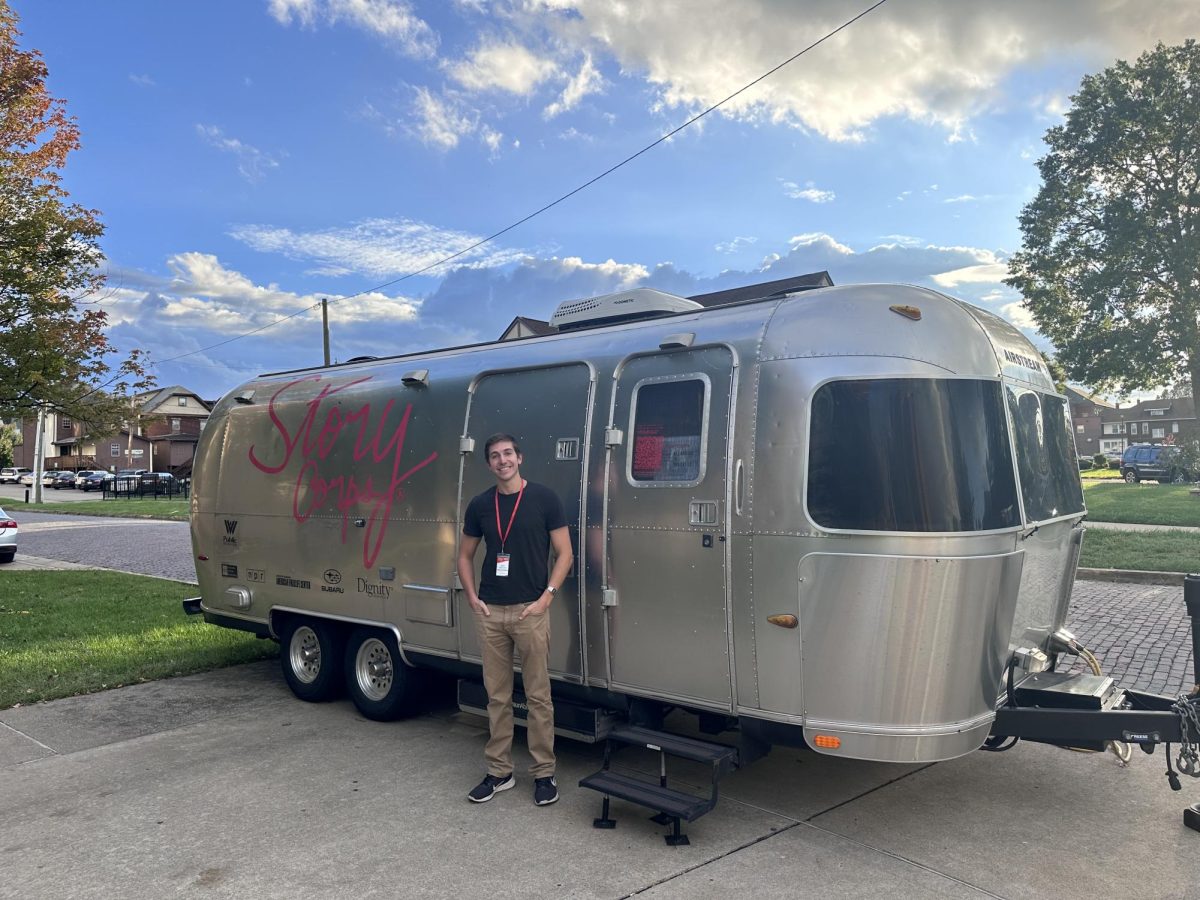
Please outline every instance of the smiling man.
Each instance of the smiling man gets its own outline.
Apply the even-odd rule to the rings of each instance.
[[[527,727],[536,805],[553,804],[559,797],[555,778],[554,719],[548,670],[549,607],[571,569],[574,558],[561,500],[549,487],[524,480],[519,470],[523,457],[514,436],[501,433],[490,436],[484,447],[484,458],[497,484],[473,498],[466,509],[457,565],[458,572],[476,619],[482,655],[484,682],[487,693],[490,737],[485,750],[488,774],[467,796],[474,802],[483,802],[515,785],[512,762],[514,649],[520,654],[523,684],[528,706]],[[475,580],[474,560],[481,539],[487,543],[478,591]],[[552,572],[548,564],[551,547],[556,557]]]

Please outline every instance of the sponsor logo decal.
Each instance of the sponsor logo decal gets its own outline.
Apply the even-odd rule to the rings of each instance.
[[[235,564],[222,563],[220,566],[221,576],[229,578],[238,578],[238,568]]]
[[[292,517],[302,524],[328,504],[341,513],[341,542],[346,543],[351,516],[365,520],[362,542],[363,565],[372,569],[380,553],[394,504],[404,498],[404,483],[439,456],[436,451],[415,462],[404,460],[405,443],[413,405],[408,403],[397,421],[391,418],[397,401],[390,399],[380,408],[367,401],[356,407],[332,397],[373,379],[367,377],[354,379],[335,386],[318,374],[291,381],[277,390],[269,401],[267,413],[275,433],[272,437],[282,440],[282,453],[267,451],[256,443],[248,449],[248,461],[262,473],[279,474],[295,460],[300,462],[293,486]],[[289,414],[297,405],[284,395],[302,385],[301,391],[319,385],[318,393],[303,404],[303,419],[294,425],[284,421],[279,406],[287,407]],[[350,460],[340,466],[331,461],[331,453],[334,459]],[[279,446],[279,440],[271,440],[271,446]]]
[[[251,582],[265,583],[265,570],[259,569],[250,569],[249,567],[246,571],[246,579]]]
[[[344,589],[340,585],[342,581],[342,576],[339,570],[330,568],[324,571],[323,576],[325,584],[320,585],[320,591],[328,593],[336,593],[340,594],[344,593]]]
[[[237,544],[236,531],[238,524],[237,520],[224,519],[224,524],[225,534],[223,538],[223,542],[228,545],[232,545]]]
[[[361,577],[357,577],[357,591],[366,595],[385,598],[389,598],[392,591],[392,587],[386,584],[369,582]]]
[[[298,579],[288,576],[276,576],[275,583],[279,586],[306,589],[311,589],[311,582],[306,579]]]

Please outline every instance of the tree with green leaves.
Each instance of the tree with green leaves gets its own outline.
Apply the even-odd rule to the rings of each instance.
[[[1039,329],[1055,344],[1055,356],[1074,381],[1124,394],[1187,379],[1194,397],[1200,382],[1200,47],[1192,39],[1179,46],[1158,45],[1131,64],[1123,61],[1083,80],[1064,123],[1046,132],[1049,151],[1038,163],[1043,185],[1021,214],[1022,249],[1011,258],[1009,284],[1019,290]]]
[[[90,435],[113,433],[132,417],[131,393],[148,386],[142,355],[136,349],[120,362],[104,330],[108,316],[92,299],[104,282],[99,239],[104,231],[95,211],[72,202],[60,178],[69,153],[79,147],[79,130],[62,101],[51,97],[44,86],[48,70],[38,51],[19,49],[16,16],[5,0],[0,0],[0,374],[0,419],[29,418],[40,408],[61,412],[82,423]]]

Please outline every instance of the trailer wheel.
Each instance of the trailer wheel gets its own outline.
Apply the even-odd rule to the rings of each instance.
[[[338,675],[341,645],[336,627],[320,620],[288,619],[281,636],[281,664],[285,680],[296,697],[307,702],[323,702],[334,698],[340,690]]]
[[[381,629],[362,627],[352,632],[348,642],[344,664],[346,689],[358,710],[367,718],[378,721],[389,721],[410,716],[420,711],[425,698],[425,687],[428,680],[424,671],[407,666],[401,659],[394,635]]]

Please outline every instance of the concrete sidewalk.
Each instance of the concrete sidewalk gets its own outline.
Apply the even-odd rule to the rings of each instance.
[[[1168,791],[1160,755],[1122,768],[1110,754],[1082,754],[1026,743],[1002,754],[978,752],[951,762],[922,766],[869,764],[777,748],[765,759],[725,779],[718,809],[687,827],[692,845],[669,849],[644,810],[613,801],[616,831],[593,830],[600,797],[575,785],[600,765],[600,747],[559,740],[561,802],[549,808],[533,806],[522,736],[518,735],[518,787],[478,806],[464,797],[483,772],[484,722],[449,709],[397,724],[367,722],[347,701],[312,706],[293,699],[273,663],[267,662],[0,712],[0,898],[315,897],[545,897],[813,898],[1193,896],[1200,876],[1200,835],[1182,827],[1182,808],[1200,801],[1200,783],[1186,778],[1182,794]],[[617,762],[651,776],[658,771],[656,756],[630,750]],[[703,772],[680,763],[673,783],[701,792]]]

